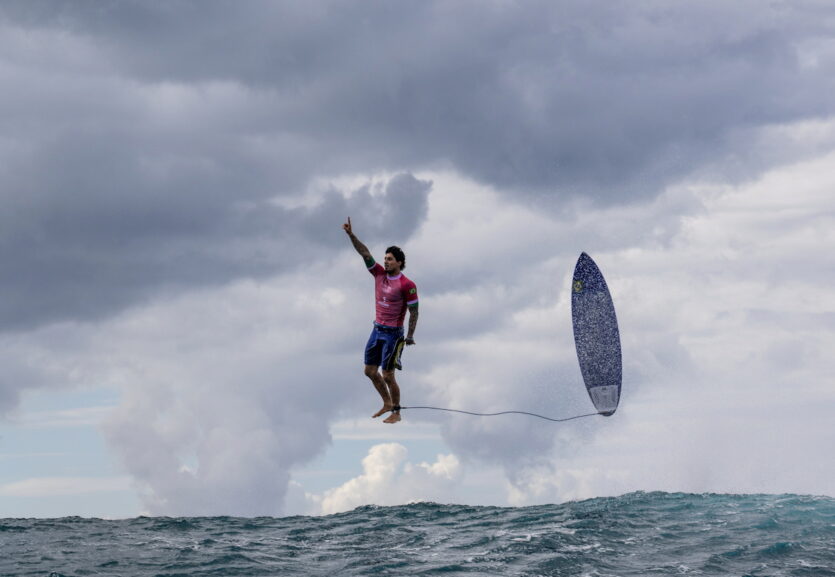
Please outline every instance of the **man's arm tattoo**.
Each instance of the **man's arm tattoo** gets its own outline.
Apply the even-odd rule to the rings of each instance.
[[[416,328],[418,317],[418,305],[416,304],[409,307],[409,327],[407,335],[407,338],[413,338],[414,333]]]
[[[374,260],[369,250],[355,235],[351,234],[350,239],[353,245],[356,250],[363,258],[368,268],[374,264]]]

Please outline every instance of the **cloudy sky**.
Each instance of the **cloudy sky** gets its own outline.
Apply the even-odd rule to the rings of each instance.
[[[292,2],[6,0],[0,11],[0,517],[66,516],[327,514],[370,503],[389,505],[417,500],[517,506],[619,494],[637,490],[835,494],[834,428],[835,378],[835,7],[828,1],[657,2],[560,1]],[[413,409],[394,427],[369,418],[380,402],[362,371],[362,353],[373,319],[373,283],[341,228],[346,217],[379,260],[389,243],[402,246],[422,300],[416,343],[404,354],[403,403],[490,412],[516,409],[565,418],[592,410],[576,361],[570,319],[570,276],[579,253],[588,252],[605,273],[618,311],[624,358],[623,398],[617,414],[556,424],[521,416],[484,418]]]

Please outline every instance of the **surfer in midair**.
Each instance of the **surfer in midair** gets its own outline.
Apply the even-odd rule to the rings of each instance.
[[[376,317],[365,351],[365,374],[372,382],[383,401],[383,407],[371,417],[376,418],[386,413],[392,414],[383,421],[390,424],[400,422],[400,389],[395,377],[395,369],[401,369],[400,360],[403,345],[415,345],[413,338],[418,318],[418,297],[416,285],[402,273],[406,263],[404,252],[396,245],[386,249],[383,266],[376,262],[367,247],[353,234],[350,216],[343,227],[354,247],[363,258],[367,268],[375,280]],[[404,338],[404,322],[407,309],[409,313],[408,331]]]

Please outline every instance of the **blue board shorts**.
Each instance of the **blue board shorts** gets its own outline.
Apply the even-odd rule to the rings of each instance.
[[[375,323],[365,349],[365,365],[382,366],[384,370],[402,369],[400,359],[405,341],[403,327],[390,327]]]

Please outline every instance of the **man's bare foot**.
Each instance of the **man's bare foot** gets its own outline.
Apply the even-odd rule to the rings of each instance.
[[[399,413],[400,412],[392,412],[392,414],[387,418],[383,421],[384,423],[393,424],[398,422],[401,421],[401,417]]]
[[[386,413],[391,411],[392,407],[392,405],[385,404],[382,409],[381,409],[376,413],[372,416],[372,418],[376,418]]]

